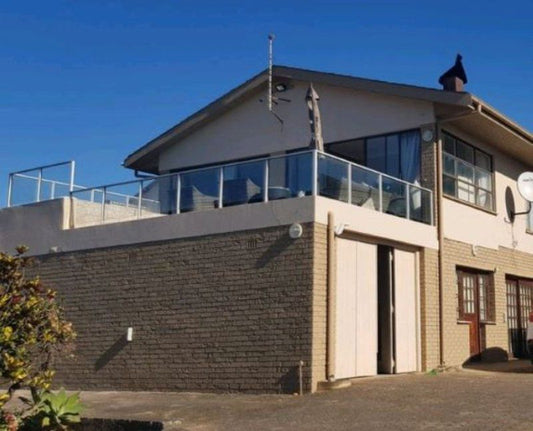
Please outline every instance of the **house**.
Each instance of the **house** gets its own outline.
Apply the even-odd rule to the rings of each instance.
[[[149,175],[129,183],[78,189],[71,181],[63,197],[52,191],[67,183],[46,177],[46,167],[36,175],[15,173],[11,176],[10,201],[16,202],[17,181],[36,177],[37,201],[0,210],[0,248],[11,251],[17,243],[26,243],[38,260],[38,274],[61,292],[67,313],[79,333],[75,358],[61,361],[57,380],[71,389],[158,390],[278,392],[311,391],[329,383],[360,376],[426,371],[442,366],[460,365],[471,358],[493,360],[499,356],[523,356],[523,330],[533,299],[533,220],[528,203],[517,193],[516,180],[521,173],[533,169],[533,135],[462,87],[467,79],[459,60],[441,79],[443,89],[425,88],[280,66],[273,67],[274,115],[267,109],[268,70],[258,74],[126,157],[124,167]],[[324,151],[314,149],[306,96],[311,83],[318,95]]]

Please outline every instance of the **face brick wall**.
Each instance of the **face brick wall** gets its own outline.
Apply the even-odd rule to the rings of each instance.
[[[59,290],[67,313],[79,335],[74,358],[59,362],[56,383],[71,389],[234,391],[257,392],[294,392],[298,390],[297,362],[304,359],[304,390],[311,390],[312,308],[313,300],[313,245],[313,224],[305,224],[302,238],[291,240],[286,226],[205,237],[42,256],[36,269],[45,283]],[[133,341],[129,343],[124,340],[128,326],[133,326]]]
[[[495,288],[495,324],[486,324],[486,348],[491,349],[498,348],[508,351],[508,330],[506,318],[507,304],[505,279],[507,274],[527,278],[533,278],[533,257],[529,254],[502,247],[499,250],[477,247],[476,256],[472,255],[472,245],[446,239],[444,243],[444,299],[443,303],[444,313],[444,341],[445,361],[446,365],[460,365],[470,357],[469,342],[469,328],[467,324],[457,323],[458,292],[457,288],[456,267],[460,266],[492,272]]]
[[[440,344],[439,331],[439,307],[438,264],[438,250],[426,249],[421,250],[420,257],[420,291],[421,323],[421,344],[422,370],[427,371],[438,367],[440,363],[439,342]]]
[[[313,275],[314,279],[313,288],[313,311],[312,366],[312,377],[313,391],[315,390],[318,383],[326,380],[327,330],[327,256],[328,249],[327,240],[327,226],[315,222],[314,227],[314,256]]]

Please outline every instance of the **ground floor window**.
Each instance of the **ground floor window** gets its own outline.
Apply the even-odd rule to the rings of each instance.
[[[473,317],[483,323],[490,322],[494,322],[495,318],[494,295],[494,288],[493,277],[491,273],[468,269],[457,269],[458,291],[458,319],[463,321],[467,320],[471,321]]]

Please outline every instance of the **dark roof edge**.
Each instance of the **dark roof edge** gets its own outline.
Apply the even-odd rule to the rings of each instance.
[[[467,92],[454,92],[425,87],[383,81],[304,69],[285,66],[274,66],[273,73],[275,77],[320,83],[376,93],[386,94],[401,97],[424,100],[437,103],[460,106],[471,106],[476,99],[473,95]],[[183,120],[126,157],[124,166],[135,169],[139,167],[140,160],[148,156],[154,151],[166,143],[170,139],[188,130],[218,113],[266,82],[268,78],[268,70],[263,70],[242,84],[229,91],[206,106]],[[530,133],[492,108],[493,112],[497,113],[501,119],[505,119],[507,123],[512,123],[522,134],[531,137]]]

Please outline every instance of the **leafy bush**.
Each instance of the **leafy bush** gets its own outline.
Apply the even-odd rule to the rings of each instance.
[[[18,389],[26,388],[31,390],[34,396],[50,388],[54,372],[51,367],[54,354],[66,351],[76,336],[70,322],[65,319],[63,311],[56,299],[56,293],[53,289],[45,287],[38,277],[26,277],[26,269],[32,266],[32,260],[23,254],[28,250],[23,246],[18,246],[14,256],[0,251],[0,387],[7,387],[6,391],[0,391],[0,431],[6,430],[11,431],[17,430],[24,414],[23,412],[8,412],[4,407]]]

